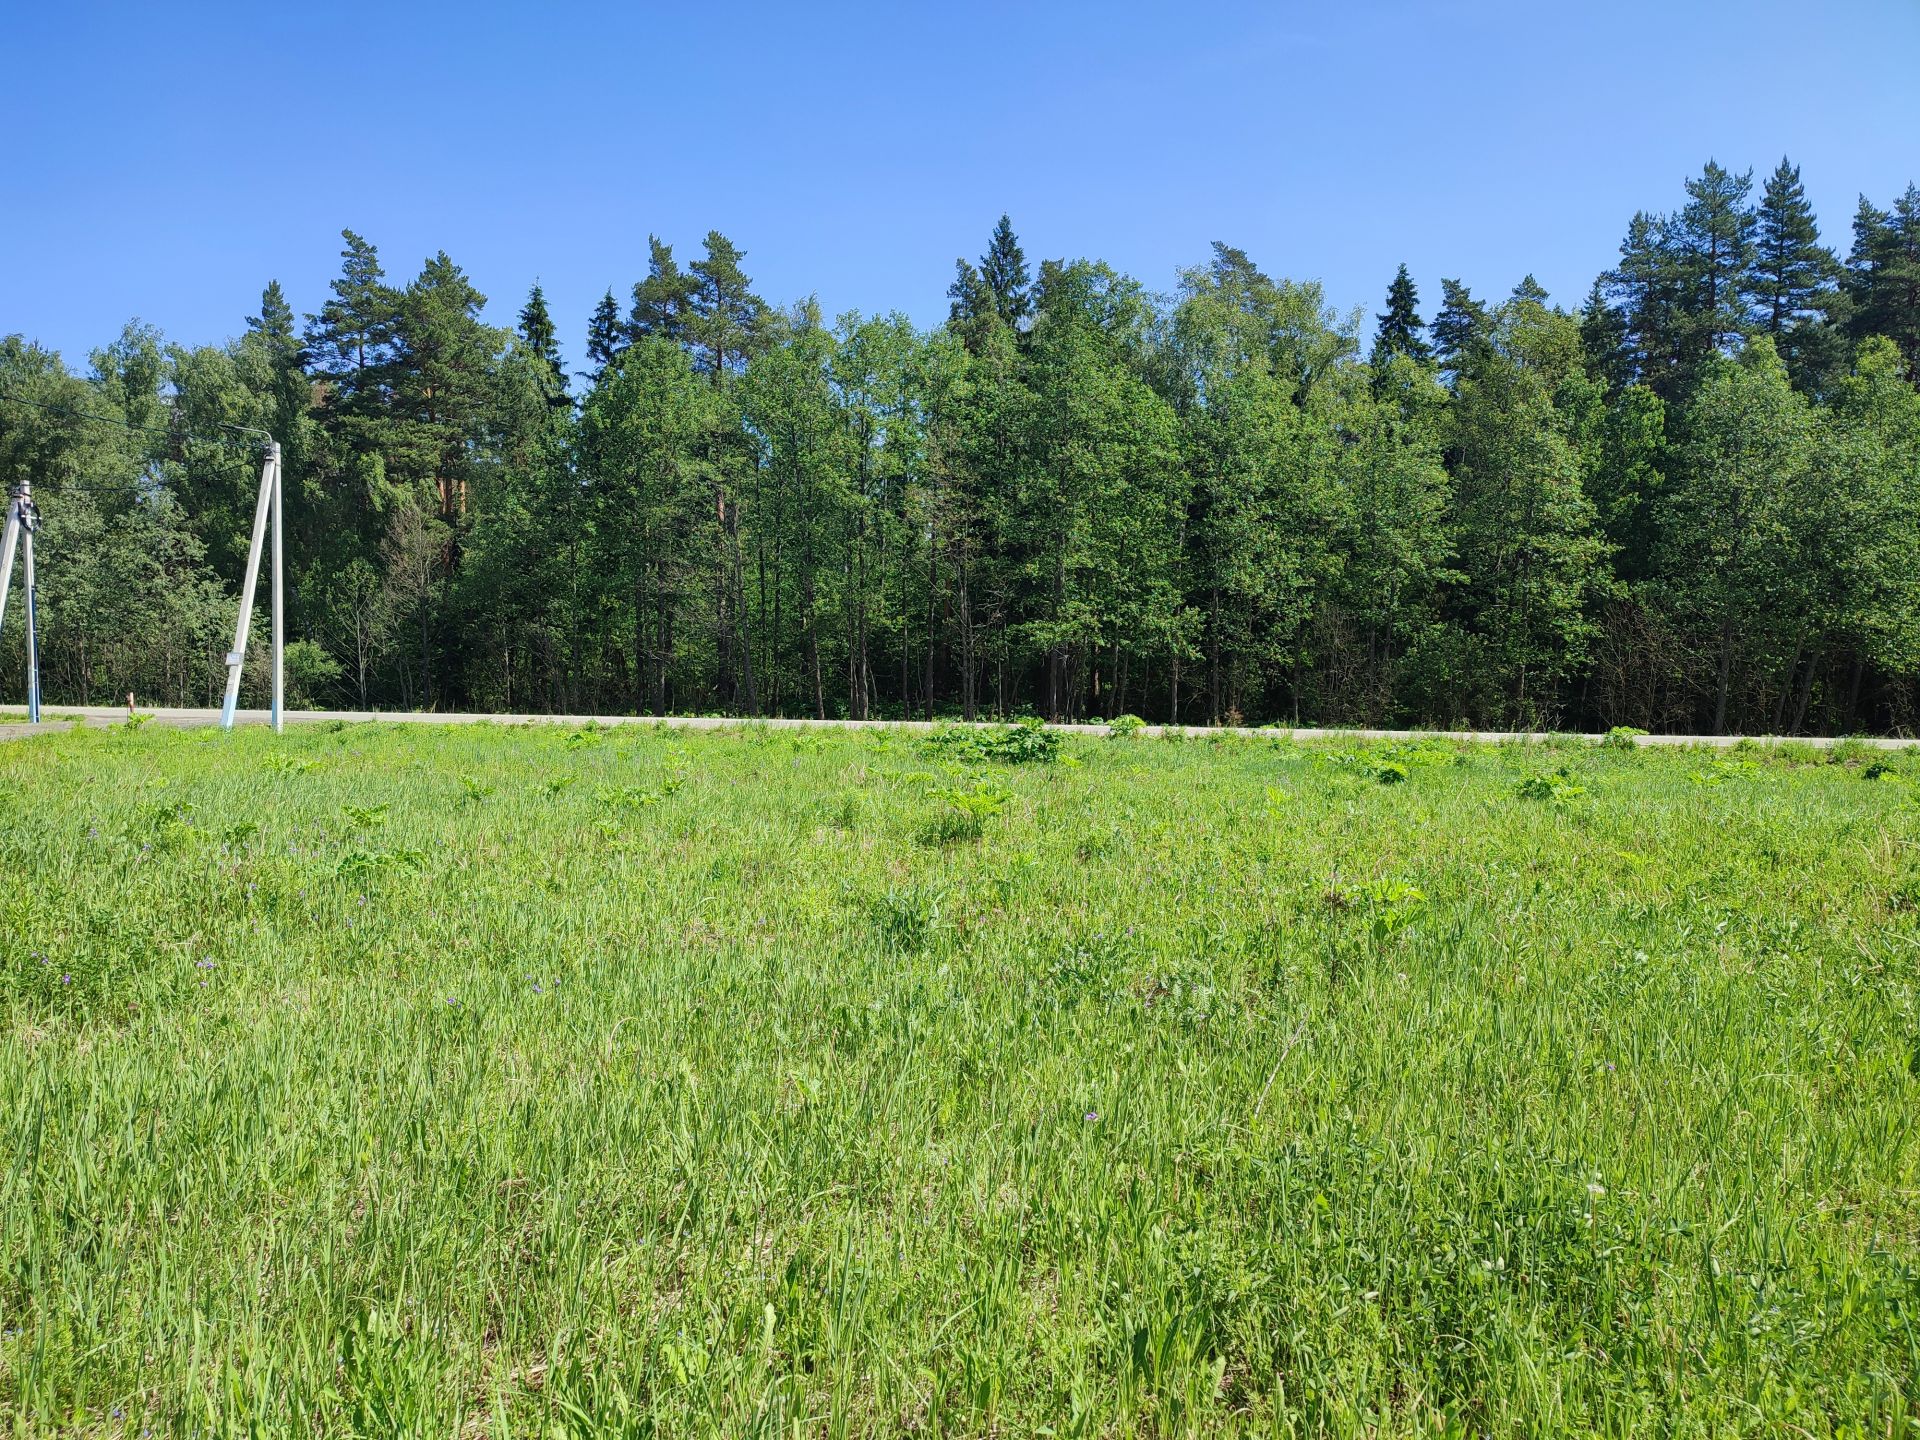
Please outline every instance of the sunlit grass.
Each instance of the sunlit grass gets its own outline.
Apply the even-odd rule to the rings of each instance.
[[[1422,745],[1383,749],[1077,738],[1027,764],[903,734],[403,726],[236,732],[72,731],[1,747],[0,1407],[20,1433],[459,1435],[1429,1433],[1912,1433],[1920,1362],[1920,1010],[1917,762],[1903,754]]]

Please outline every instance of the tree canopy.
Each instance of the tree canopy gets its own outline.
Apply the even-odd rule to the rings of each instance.
[[[544,291],[533,283],[502,327],[459,264],[438,252],[402,281],[368,238],[343,230],[339,273],[303,324],[277,281],[226,345],[179,346],[134,323],[75,370],[22,335],[0,339],[0,480],[33,482],[40,507],[45,692],[51,702],[120,696],[203,703],[217,696],[259,462],[235,425],[271,431],[287,456],[291,684],[297,701],[419,707],[882,716],[1038,713],[1050,717],[1778,730],[1914,727],[1920,691],[1920,189],[1858,207],[1844,258],[1824,239],[1795,167],[1783,158],[1764,181],[1709,161],[1664,210],[1631,217],[1615,265],[1570,309],[1525,275],[1502,300],[1440,277],[1429,324],[1407,266],[1386,278],[1379,310],[1335,311],[1316,283],[1275,277],[1224,241],[1162,297],[1095,259],[1028,258],[1008,215],[990,227],[976,260],[956,260],[946,322],[924,332],[899,315],[830,317],[760,295],[740,244],[715,230],[681,253],[660,237],[594,308],[574,372]],[[0,668],[18,675],[18,627],[0,637]]]

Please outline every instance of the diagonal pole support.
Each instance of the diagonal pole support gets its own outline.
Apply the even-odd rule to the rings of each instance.
[[[282,592],[279,518],[278,514],[281,450],[278,442],[270,442],[263,465],[237,620],[234,647],[226,657],[228,672],[220,726],[227,731],[233,728],[261,558],[269,521],[273,522],[274,541],[272,601],[273,617],[273,709],[274,729],[280,728],[283,633],[281,611]]]
[[[37,636],[37,588],[33,536],[38,527],[38,517],[31,496],[31,483],[22,481],[9,499],[3,535],[0,535],[0,626],[3,626],[15,555],[20,551],[24,560],[24,603],[26,608],[27,694],[29,723],[38,724],[40,720],[40,695]]]

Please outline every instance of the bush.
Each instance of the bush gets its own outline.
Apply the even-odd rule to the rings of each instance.
[[[1523,778],[1514,785],[1515,793],[1523,798],[1543,800],[1557,806],[1564,806],[1586,795],[1586,788],[1574,782],[1565,767],[1551,774],[1535,774]]]
[[[1038,719],[1031,719],[1008,725],[989,727],[942,727],[927,735],[918,746],[922,753],[963,763],[996,762],[1011,764],[1049,764],[1058,758],[1061,741],[1058,733],[1047,729]]]
[[[305,639],[286,643],[283,654],[284,679],[287,705],[296,708],[316,708],[316,702],[341,679],[344,673],[342,666],[319,644]]]
[[[986,821],[1001,811],[1013,798],[1013,793],[989,779],[981,778],[974,781],[970,786],[932,789],[929,794],[939,805],[939,809],[922,825],[920,837],[924,844],[940,845],[979,840],[983,835]]]

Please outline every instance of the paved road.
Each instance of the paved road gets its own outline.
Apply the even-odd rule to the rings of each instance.
[[[446,713],[348,711],[287,711],[288,724],[330,721],[429,724],[559,725],[576,728],[592,723],[603,725],[666,724],[675,728],[712,729],[752,722],[778,728],[931,728],[923,721],[856,721],[785,718],[750,722],[718,717],[670,717],[660,722],[653,717],[526,714],[501,715]],[[1546,732],[1424,731],[1341,728],[1320,729],[1277,727],[1220,731],[1205,727],[1148,725],[1141,733],[1155,737],[1172,730],[1195,738],[1220,733],[1313,739],[1404,740],[1438,737],[1493,743],[1554,738]],[[98,728],[126,720],[124,707],[47,707],[38,728],[14,720],[21,712],[7,712],[0,724],[0,741],[65,729],[75,723]],[[218,724],[218,710],[160,708],[140,711],[154,724],[175,728],[201,728]],[[1698,745],[1726,747],[1740,742],[1737,736],[1651,735],[1638,738],[1642,745]],[[1876,748],[1897,749],[1920,743],[1917,739],[1871,737],[1859,742]],[[1106,735],[1107,726],[1097,723],[1053,727],[1072,733]],[[242,710],[237,719],[247,725],[264,725],[269,717],[264,710]],[[1839,743],[1834,737],[1790,737],[1797,741],[1824,748]],[[1780,743],[1776,737],[1751,737],[1759,743]]]

